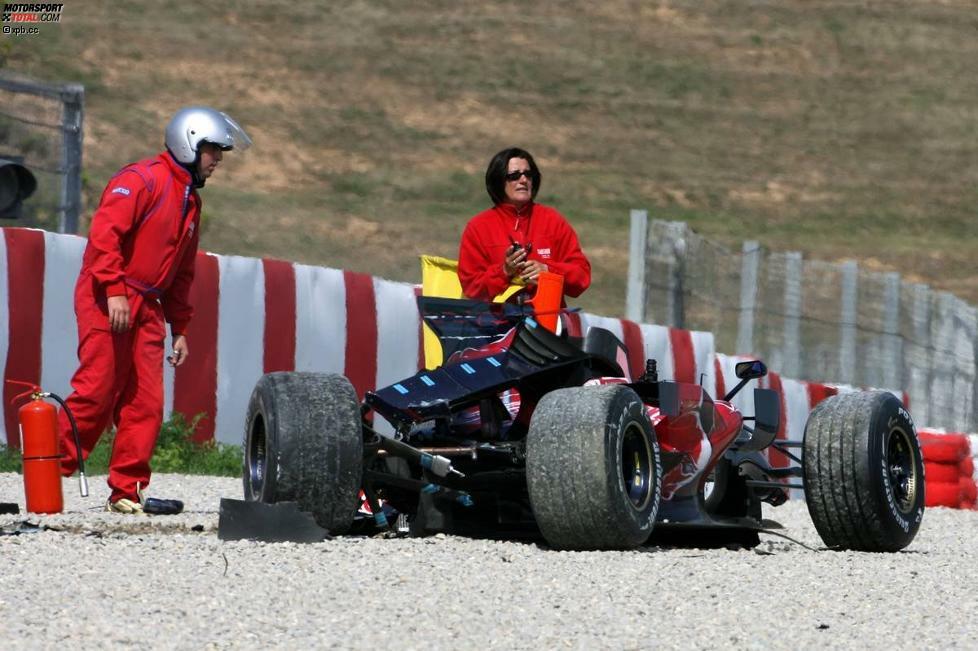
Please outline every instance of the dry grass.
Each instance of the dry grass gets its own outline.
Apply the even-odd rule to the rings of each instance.
[[[555,205],[573,221],[595,263],[595,286],[579,302],[606,315],[623,313],[629,207],[640,207],[665,218],[686,219],[701,233],[733,244],[747,238],[825,259],[862,258],[978,303],[978,229],[974,228],[978,148],[973,128],[978,114],[978,2],[721,2],[717,1],[497,2],[488,3],[361,1],[327,6],[308,0],[256,4],[240,0],[217,4],[93,2],[67,7],[61,24],[9,47],[5,67],[48,79],[74,79],[87,83],[86,164],[90,207],[115,167],[156,150],[162,125],[175,108],[194,101],[229,109],[253,134],[257,147],[243,156],[230,155],[205,195],[205,246],[217,252],[274,256],[417,281],[417,253],[454,256],[463,222],[486,204],[481,174],[492,153],[515,142],[535,153],[545,174],[541,200]]]

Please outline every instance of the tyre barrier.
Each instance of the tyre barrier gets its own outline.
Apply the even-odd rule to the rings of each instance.
[[[969,456],[960,462],[959,466],[960,472],[964,476],[974,477],[974,462],[973,457]]]
[[[977,450],[973,449],[970,435],[923,429],[918,431],[918,435],[925,464],[925,507],[937,506],[960,509],[975,509],[978,487],[975,482],[975,465],[973,455]]]
[[[956,464],[925,461],[925,475],[927,483],[952,483],[956,484],[962,476],[959,465]]]

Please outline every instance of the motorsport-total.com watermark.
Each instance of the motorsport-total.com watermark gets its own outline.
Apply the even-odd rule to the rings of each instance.
[[[59,23],[64,3],[13,3],[5,2],[0,19],[2,34],[15,36],[28,35],[34,35],[39,33],[39,24]]]

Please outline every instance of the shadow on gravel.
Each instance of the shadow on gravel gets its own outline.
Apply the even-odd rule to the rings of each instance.
[[[216,531],[215,527],[197,523],[179,522],[169,522],[150,516],[124,516],[126,520],[118,519],[114,520],[102,519],[84,524],[76,523],[55,523],[47,524],[26,520],[10,523],[0,526],[0,536],[12,536],[37,533],[48,531],[98,537],[122,535],[135,535],[162,534],[166,535],[212,533]]]

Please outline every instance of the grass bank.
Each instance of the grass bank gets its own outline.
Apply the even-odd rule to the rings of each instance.
[[[204,246],[214,252],[277,257],[417,282],[419,253],[454,256],[465,220],[487,204],[481,176],[492,153],[516,143],[537,155],[544,174],[540,200],[558,207],[578,229],[595,269],[594,286],[578,303],[608,316],[623,313],[629,208],[646,208],[655,216],[686,220],[699,232],[735,246],[745,238],[823,259],[858,258],[978,302],[978,230],[973,225],[978,189],[978,73],[978,14],[968,2],[857,3],[830,1],[733,2],[716,0],[484,2],[370,0],[331,5],[318,2],[127,3],[94,1],[66,8],[61,24],[46,26],[38,38],[6,41],[0,60],[6,69],[42,78],[80,81],[86,85],[85,167],[88,216],[108,176],[122,164],[155,152],[165,120],[182,104],[207,103],[223,107],[245,124],[256,142],[252,152],[229,156],[205,192]]]

